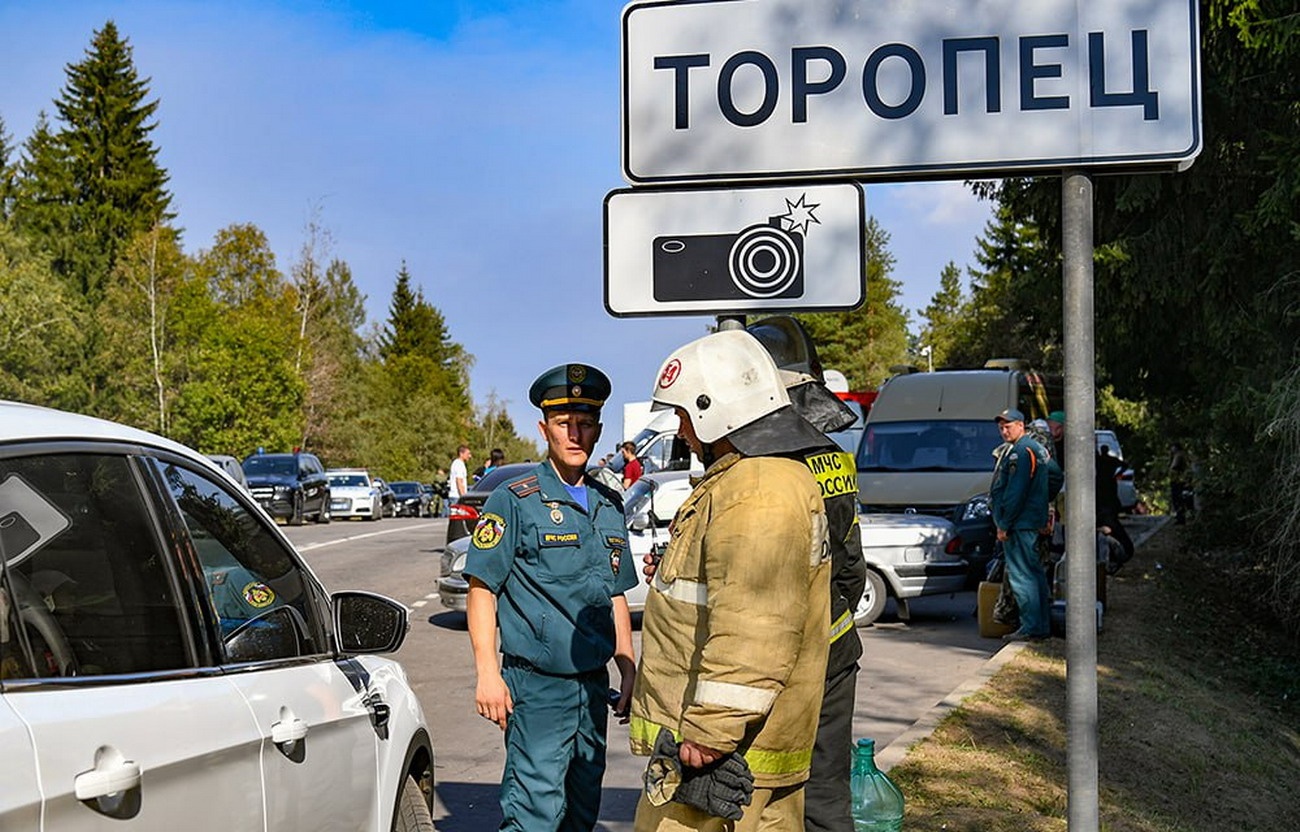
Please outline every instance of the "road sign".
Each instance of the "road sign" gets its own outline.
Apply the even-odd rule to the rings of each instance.
[[[621,317],[676,314],[741,314],[762,311],[831,311],[851,309],[863,303],[865,282],[864,195],[858,183],[820,183],[730,189],[680,190],[617,190],[605,199],[605,305],[610,314]]]
[[[1197,0],[753,0],[678,3],[653,0],[630,4],[623,13],[623,169],[630,183],[820,177],[902,179],[985,176],[1091,166],[1186,167],[1201,149]]]

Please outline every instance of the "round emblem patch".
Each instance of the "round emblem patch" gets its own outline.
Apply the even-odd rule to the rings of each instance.
[[[242,596],[249,605],[255,608],[264,608],[271,605],[275,600],[275,592],[263,582],[253,581],[244,586],[242,590]]]
[[[569,381],[576,384],[584,381],[587,373],[585,366],[577,364],[570,364],[567,369],[567,377]]]
[[[681,372],[681,362],[677,359],[673,359],[664,368],[658,381],[658,386],[665,389],[671,386],[677,379]]]
[[[505,522],[503,518],[493,513],[487,513],[482,516],[476,525],[472,535],[472,539],[475,547],[481,549],[490,549],[496,546],[502,539],[505,529]]]

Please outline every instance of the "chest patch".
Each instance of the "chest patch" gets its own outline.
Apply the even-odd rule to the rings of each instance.
[[[544,547],[561,546],[571,546],[579,543],[579,534],[576,532],[545,532],[541,534],[540,545]]]
[[[490,549],[499,544],[504,534],[506,525],[503,517],[493,513],[486,513],[479,520],[472,535],[473,545],[479,549]]]

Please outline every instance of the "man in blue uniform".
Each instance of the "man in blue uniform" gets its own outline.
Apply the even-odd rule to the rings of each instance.
[[[547,444],[547,459],[527,475],[494,490],[474,531],[463,574],[469,581],[467,619],[477,672],[476,711],[505,730],[506,757],[500,799],[503,815],[501,831],[592,830],[597,821],[606,753],[609,676],[606,663],[613,657],[621,675],[617,713],[627,713],[635,675],[630,614],[624,593],[638,582],[638,567],[629,556],[621,503],[615,492],[585,476],[588,459],[601,434],[600,411],[611,389],[607,376],[595,367],[576,363],[558,366],[541,375],[530,388],[530,400],[543,411],[539,428]],[[496,643],[498,628],[502,658],[498,665]]]
[[[999,541],[1003,543],[1005,573],[1019,607],[1020,625],[1018,630],[1003,637],[1009,641],[1038,640],[1050,635],[1050,590],[1035,544],[1040,531],[1047,525],[1048,515],[1047,451],[1026,433],[1024,416],[1018,409],[1008,408],[995,417],[1002,437],[1007,446],[996,462],[989,494],[990,509]]]

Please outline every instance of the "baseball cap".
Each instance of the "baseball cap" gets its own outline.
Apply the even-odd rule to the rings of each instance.
[[[1000,422],[1024,422],[1025,418],[1022,412],[1015,408],[1007,408],[995,417],[995,421]]]

